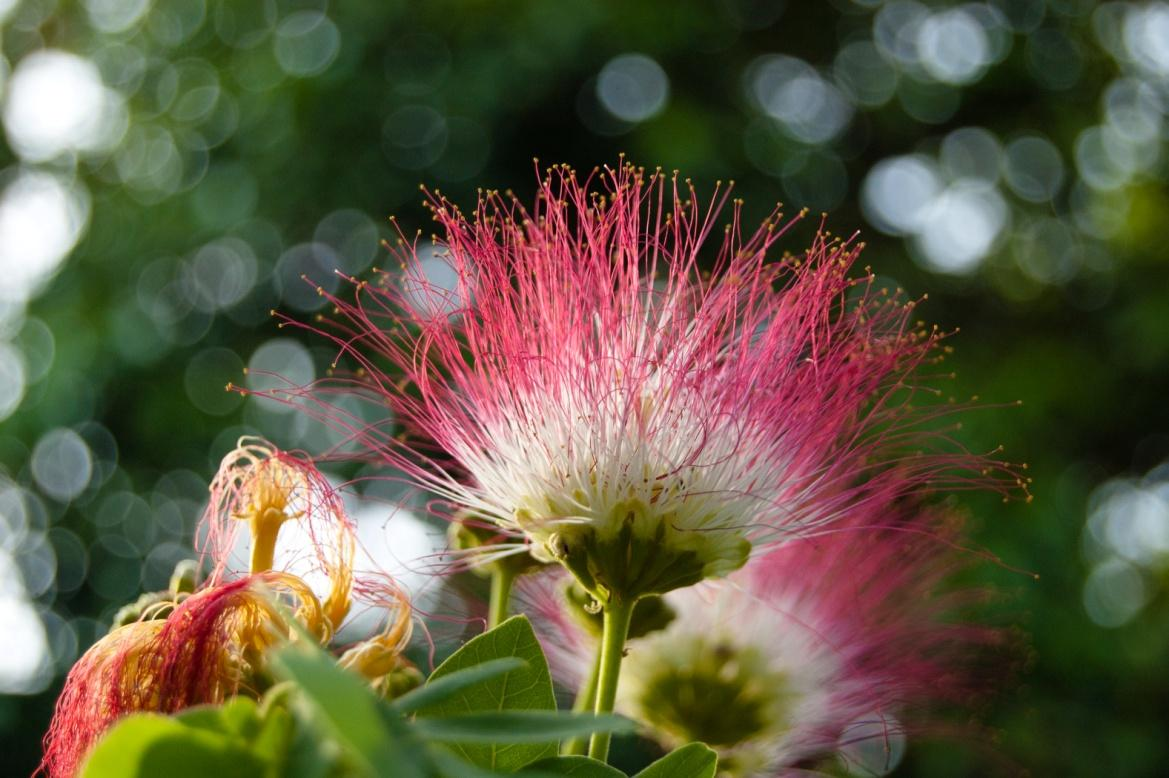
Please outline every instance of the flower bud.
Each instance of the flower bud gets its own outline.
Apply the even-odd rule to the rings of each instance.
[[[195,560],[190,559],[178,561],[172,574],[169,585],[170,591],[176,594],[183,593],[194,593],[198,582],[200,569],[199,563]]]
[[[674,611],[661,595],[647,595],[637,601],[634,607],[629,630],[628,639],[635,639],[666,628],[676,616]],[[586,631],[595,637],[600,637],[602,628],[602,610],[599,603],[573,579],[567,578],[564,583],[562,591],[566,608]]]
[[[480,575],[489,575],[498,570],[517,576],[534,571],[548,564],[550,560],[539,560],[518,544],[514,538],[497,527],[469,518],[460,518],[451,523],[448,534],[451,546],[460,551],[469,552],[470,569]]]

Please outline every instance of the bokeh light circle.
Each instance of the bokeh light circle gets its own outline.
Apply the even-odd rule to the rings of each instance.
[[[3,120],[10,146],[26,161],[45,161],[69,151],[94,152],[109,149],[119,141],[126,125],[125,107],[119,94],[106,88],[94,62],[65,51],[46,49],[28,55],[19,62],[10,79],[3,111]]]
[[[298,341],[288,338],[275,338],[264,343],[253,353],[248,363],[247,386],[254,391],[282,393],[311,383],[316,376],[312,357],[307,348]],[[267,411],[286,414],[293,410],[292,406],[270,398],[256,396],[256,401]]]
[[[991,55],[986,32],[976,18],[963,8],[959,7],[936,13],[923,21],[917,31],[917,43],[919,59],[925,71],[936,79],[945,83],[959,85],[971,83],[980,77],[989,63]]]
[[[244,370],[243,362],[235,352],[223,347],[212,347],[199,352],[188,363],[184,375],[184,387],[188,398],[194,406],[204,413],[215,416],[222,416],[230,413],[240,406],[243,398],[236,392],[227,390],[227,384],[241,381]]]
[[[342,38],[337,27],[326,15],[316,11],[297,11],[281,21],[275,30],[274,41],[276,59],[285,72],[292,76],[303,77],[315,76],[325,71],[338,56]]]
[[[336,270],[341,266],[341,262],[333,248],[326,244],[314,242],[298,244],[289,248],[278,260],[273,278],[277,291],[288,306],[296,310],[308,312],[322,308],[328,301],[321,291],[335,292],[341,282]]]
[[[48,642],[43,625],[34,606],[24,599],[7,595],[0,595],[0,694],[34,694],[43,690],[52,679],[52,671]]]
[[[82,493],[88,485],[93,471],[92,455],[84,440],[72,429],[58,428],[48,432],[38,440],[31,457],[31,472],[38,486],[44,493],[60,502],[69,502]]]
[[[24,302],[33,296],[56,271],[85,231],[90,216],[90,200],[87,192],[80,183],[52,173],[31,170],[19,172],[8,184],[0,195],[0,301]]]
[[[20,350],[8,343],[0,342],[0,422],[9,417],[19,406],[24,396],[26,381],[26,373],[23,355]]]
[[[1038,203],[1051,200],[1059,191],[1064,179],[1064,168],[1059,152],[1051,142],[1039,135],[1026,135],[1010,142],[1006,147],[1004,165],[1005,178],[1012,191],[1025,200]]]
[[[897,235],[902,235],[915,232],[922,223],[934,199],[940,192],[942,184],[935,166],[929,158],[919,155],[891,157],[881,161],[872,167],[862,185],[861,200],[865,214],[874,225],[882,231]]]
[[[663,110],[669,97],[669,79],[662,67],[652,58],[640,53],[629,53],[616,56],[604,66],[598,75],[596,85],[598,99],[603,107],[618,119],[629,122],[642,122],[655,116]]]

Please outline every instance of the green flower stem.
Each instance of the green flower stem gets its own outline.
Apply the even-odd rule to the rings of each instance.
[[[487,629],[491,629],[497,626],[507,619],[511,592],[516,575],[507,565],[497,564],[491,574],[491,589]]]
[[[573,708],[574,712],[582,713],[591,711],[595,706],[596,694],[600,669],[601,653],[601,645],[598,641],[597,649],[590,674],[578,692]],[[563,748],[563,755],[587,755],[588,739],[582,736],[569,740]]]
[[[613,713],[623,653],[636,600],[614,597],[604,606],[598,679],[594,712],[598,714]],[[610,732],[595,732],[591,737],[588,756],[603,762],[607,761],[611,737]]]

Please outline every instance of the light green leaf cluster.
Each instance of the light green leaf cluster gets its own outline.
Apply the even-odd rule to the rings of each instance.
[[[547,660],[526,617],[517,616],[466,643],[432,673],[426,684],[394,700],[381,699],[360,677],[341,668],[329,654],[303,640],[275,652],[272,665],[283,680],[258,702],[239,696],[222,705],[191,708],[176,715],[136,714],[121,720],[92,751],[82,771],[82,778],[207,778],[469,778],[518,772],[528,778],[571,775],[580,778],[626,778],[620,770],[584,756],[557,756],[561,741],[597,732],[628,733],[634,726],[627,718],[557,711]],[[689,744],[639,772],[635,778],[713,778],[718,760],[713,751],[701,744]]]

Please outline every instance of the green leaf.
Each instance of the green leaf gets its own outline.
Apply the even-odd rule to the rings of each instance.
[[[467,743],[543,743],[561,738],[589,734],[596,731],[629,732],[633,730],[633,722],[620,716],[564,713],[552,711],[503,711],[494,713],[471,714],[438,718],[416,719],[414,729],[429,739]]]
[[[546,659],[527,618],[521,615],[509,619],[494,629],[474,638],[456,652],[434,671],[427,686],[444,677],[503,657],[519,657],[528,665],[470,686],[443,700],[418,711],[418,717],[435,718],[476,713],[495,713],[503,711],[555,711],[555,700]],[[500,772],[512,772],[535,760],[556,755],[557,741],[550,737],[547,741],[536,743],[452,743],[451,747],[472,764]]]
[[[569,755],[540,760],[524,768],[519,774],[526,776],[533,773],[544,775],[570,775],[576,778],[627,778],[626,774],[603,762],[583,756],[575,755]]]
[[[263,710],[251,698],[237,697],[217,706],[203,705],[185,709],[173,717],[186,726],[241,739],[253,754],[277,767],[281,766],[285,760],[292,737],[293,721],[288,711],[278,707],[269,707]]]
[[[573,775],[579,778],[628,778],[624,773],[601,762],[581,756],[557,757],[541,760],[526,767],[517,774],[523,778],[560,778],[566,775]],[[450,752],[437,750],[432,754],[434,762],[438,769],[437,778],[496,778],[500,773],[473,766]]]
[[[225,735],[234,734],[232,727],[223,719],[220,706],[212,705],[200,705],[182,711],[173,717],[184,725],[192,728]]]
[[[690,743],[677,749],[656,761],[634,776],[634,778],[714,778],[718,762],[717,754],[703,743]]]
[[[425,775],[425,769],[416,750],[404,741],[405,724],[395,715],[385,715],[381,703],[361,679],[337,666],[334,661],[319,650],[303,643],[283,649],[275,655],[274,666],[282,675],[296,682],[319,714],[330,733],[355,759],[361,772],[385,778],[405,778]]]
[[[287,756],[279,778],[332,778],[344,774],[343,769],[346,765],[345,754],[336,742],[327,737],[322,736],[318,726],[313,726],[302,717],[298,717],[296,726],[287,750]]]
[[[187,726],[227,735],[238,736],[249,740],[257,734],[262,726],[258,707],[254,701],[245,697],[236,697],[221,705],[201,705],[186,709],[177,714],[175,718]]]
[[[156,714],[135,714],[124,719],[108,732],[91,754],[82,769],[81,778],[152,778],[157,775],[172,778],[206,778],[209,774],[219,778],[258,778],[267,774],[269,765],[249,750],[243,742],[220,733],[186,725],[179,720]]]
[[[294,727],[293,717],[288,711],[281,708],[275,708],[268,711],[266,716],[261,720],[260,729],[252,738],[251,749],[253,753],[279,767],[282,776],[292,739]]]
[[[435,705],[476,684],[527,666],[523,660],[517,657],[503,657],[452,673],[407,693],[392,702],[391,707],[404,714],[414,712],[428,706]]]
[[[437,770],[436,775],[442,778],[497,778],[499,773],[476,766],[459,757],[449,750],[441,747],[433,747],[430,756]]]

